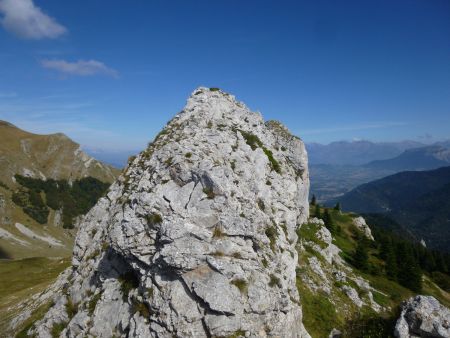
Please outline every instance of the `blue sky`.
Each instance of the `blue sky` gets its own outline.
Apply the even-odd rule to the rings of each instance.
[[[450,2],[446,0],[270,1],[258,0],[236,1],[64,0],[0,0],[0,117],[28,130],[40,133],[63,132],[87,147],[114,150],[142,149],[168,120],[184,106],[187,97],[197,86],[219,87],[235,95],[252,109],[261,111],[266,119],[279,119],[306,141],[327,143],[336,140],[367,139],[377,141],[389,141],[409,139],[427,141],[448,139],[450,129]]]

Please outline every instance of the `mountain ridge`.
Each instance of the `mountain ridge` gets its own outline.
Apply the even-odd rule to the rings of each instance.
[[[410,171],[402,172],[361,185],[347,193],[342,197],[338,199],[344,209],[360,213],[378,213],[385,214],[391,217],[403,226],[408,228],[416,237],[425,239],[427,246],[448,251],[450,246],[450,227],[448,221],[450,217],[450,206],[448,202],[450,194],[450,166],[427,171]]]

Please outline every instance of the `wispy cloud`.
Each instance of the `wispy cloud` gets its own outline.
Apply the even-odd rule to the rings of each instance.
[[[353,131],[367,130],[372,129],[381,129],[394,127],[398,127],[408,125],[404,122],[375,122],[373,123],[369,123],[354,125],[340,126],[325,128],[312,129],[300,130],[299,133],[301,135],[305,135],[324,134],[340,132]]]
[[[87,76],[102,75],[109,76],[117,79],[119,75],[117,71],[107,66],[103,63],[99,61],[95,60],[80,60],[73,62],[66,61],[66,60],[57,59],[55,60],[45,60],[41,61],[41,65],[45,68],[54,70],[63,74],[79,76]]]
[[[0,13],[4,14],[1,20],[1,24],[5,29],[18,36],[25,39],[43,39],[45,38],[54,39],[59,37],[67,32],[66,28],[60,24],[54,19],[46,14],[30,0],[0,0]]]

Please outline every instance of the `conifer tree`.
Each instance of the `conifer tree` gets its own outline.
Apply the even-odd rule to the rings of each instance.
[[[329,231],[333,234],[335,233],[335,227],[333,222],[332,217],[327,208],[325,208],[323,216],[323,220],[325,225]]]
[[[398,272],[398,268],[396,255],[394,247],[392,241],[388,240],[386,246],[385,258],[386,266],[386,274],[388,278],[393,280],[397,280]]]
[[[341,209],[341,206],[339,202],[337,202],[334,208],[334,210],[339,211],[340,213]]]
[[[316,196],[313,194],[310,204],[311,206],[315,206],[316,204]]]
[[[316,204],[315,209],[315,214],[314,212],[315,217],[319,218],[320,220],[322,217],[320,207],[320,205],[318,204]]]
[[[406,287],[415,292],[420,292],[422,287],[422,273],[418,263],[415,259],[414,254],[412,248],[405,243],[399,243],[396,250],[397,254],[397,263],[399,268],[398,273],[398,282],[402,285]]]
[[[364,271],[368,271],[369,267],[369,262],[368,249],[364,239],[362,239],[358,241],[356,249],[353,256],[353,262],[354,266],[360,270]]]

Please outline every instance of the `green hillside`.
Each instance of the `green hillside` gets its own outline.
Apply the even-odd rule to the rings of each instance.
[[[398,308],[402,301],[416,294],[433,295],[446,306],[450,306],[450,294],[448,268],[449,256],[438,252],[428,250],[417,244],[401,239],[391,232],[377,227],[371,226],[375,241],[367,240],[352,222],[357,215],[350,213],[342,213],[338,210],[312,207],[311,212],[312,217],[319,213],[320,218],[325,218],[327,228],[333,233],[333,242],[341,251],[339,255],[350,269],[326,261],[320,251],[325,249],[326,245],[320,238],[318,225],[310,223],[303,225],[298,232],[301,244],[298,251],[299,263],[297,270],[297,285],[301,299],[305,326],[313,338],[327,337],[333,328],[339,329],[345,337],[391,337],[393,328],[398,315]],[[356,306],[344,292],[347,287],[353,288],[364,303],[361,307]],[[324,276],[320,277],[320,273],[308,263],[312,256],[317,258]],[[344,270],[347,277],[345,281],[337,281],[336,270]],[[329,291],[311,288],[314,283],[318,285],[329,285]],[[361,278],[369,283],[371,296],[364,284],[360,282]],[[382,309],[378,312],[374,310],[378,305]],[[378,304],[371,307],[371,302]],[[409,260],[409,265],[404,263]],[[435,259],[440,261],[436,264]]]
[[[436,170],[417,172],[404,172],[389,176],[360,186],[347,193],[339,200],[345,210],[361,213],[380,213],[392,218],[417,239],[424,239],[428,247],[448,251],[450,250],[450,167],[444,167]]]

